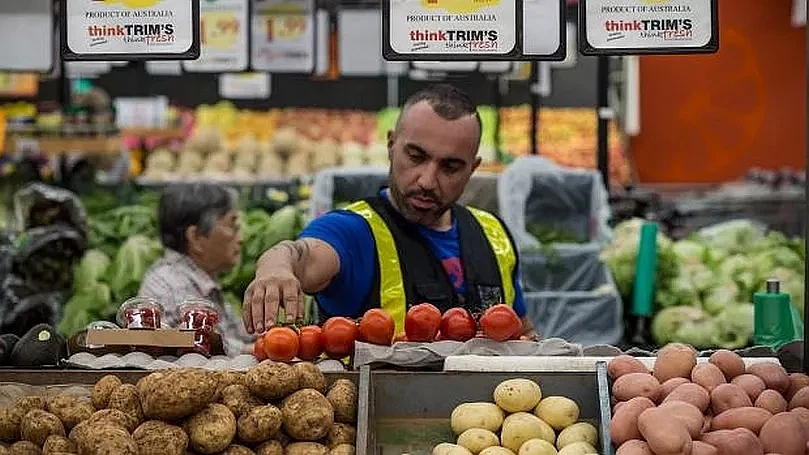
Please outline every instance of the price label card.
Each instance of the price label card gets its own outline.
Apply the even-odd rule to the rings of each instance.
[[[201,53],[199,59],[184,61],[183,66],[187,72],[234,72],[243,71],[248,68],[248,38],[249,16],[249,0],[202,0],[200,14],[200,37]]]
[[[718,20],[718,0],[579,0],[579,18],[580,50],[585,55],[677,54],[706,53],[714,53],[718,51],[719,43]]]
[[[199,57],[199,0],[70,0],[61,2],[61,31],[62,55],[65,60],[117,61],[122,60],[192,60]]]
[[[255,2],[252,20],[252,43],[251,54],[252,66],[254,70],[284,73],[313,73],[315,66],[315,39],[314,0],[273,0]]]
[[[240,74],[222,74],[219,78],[219,92],[221,97],[227,99],[269,99],[271,92],[271,77],[269,73],[244,73]]]
[[[557,61],[564,60],[566,55],[566,12],[567,6],[565,0],[523,0],[523,38],[522,51],[524,56],[533,60],[546,60]]]

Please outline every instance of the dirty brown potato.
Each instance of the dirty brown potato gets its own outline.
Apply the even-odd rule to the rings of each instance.
[[[139,450],[137,445],[133,438],[122,427],[105,424],[88,425],[88,426],[81,439],[76,442],[80,454],[105,454],[128,455],[139,455]]]
[[[50,435],[46,440],[42,448],[43,454],[48,455],[57,452],[75,453],[78,450],[75,444],[64,436],[54,435]]]
[[[262,442],[270,438],[270,436],[278,432],[281,427],[283,419],[282,412],[276,407],[272,405],[264,405],[266,406],[255,407],[239,418],[237,424],[239,438],[245,442],[253,444]]]
[[[124,427],[127,431],[131,432],[135,430],[139,423],[135,417],[117,409],[103,409],[93,413],[87,420],[89,423],[106,422],[112,422]]]
[[[356,429],[352,426],[341,423],[334,423],[329,431],[327,438],[328,447],[333,450],[338,446],[344,444],[354,445],[356,441]]]
[[[143,423],[134,430],[132,436],[138,446],[140,455],[184,455],[188,447],[189,440],[182,428],[160,421],[151,420]]]
[[[288,396],[294,392],[299,388],[299,377],[293,367],[284,363],[278,362],[263,362],[248,371],[245,377],[246,384],[251,393],[266,401],[274,401],[282,399]]]
[[[20,439],[20,424],[23,418],[30,410],[37,409],[45,410],[47,403],[45,397],[35,396],[29,396],[19,399],[12,408],[0,409],[0,440],[7,442],[13,442]]]
[[[90,402],[84,401],[72,396],[57,396],[48,403],[47,410],[58,417],[62,422],[66,430],[69,430],[82,421],[87,419],[96,411],[94,407]]]
[[[93,406],[97,409],[103,409],[107,407],[109,402],[110,397],[115,389],[117,389],[122,383],[118,377],[114,375],[106,375],[100,379],[93,387],[92,392],[91,399]]]
[[[355,455],[355,446],[351,444],[341,444],[331,449],[328,455]]]
[[[254,451],[244,446],[238,445],[230,445],[226,450],[222,452],[222,455],[255,455]]]
[[[142,396],[144,415],[150,419],[169,421],[173,421],[181,419],[202,411],[211,403],[215,395],[217,383],[214,376],[203,370],[195,369],[183,369],[166,372],[142,384],[145,390]]]
[[[110,409],[116,409],[135,418],[139,423],[143,421],[143,412],[140,398],[135,385],[129,384],[123,384],[115,389],[110,396],[108,407]]]
[[[185,429],[188,434],[191,447],[197,452],[203,454],[212,454],[220,452],[227,448],[233,440],[237,431],[237,422],[232,412],[222,404],[214,403],[196,414],[189,418],[185,425]]]
[[[138,392],[139,396],[143,397],[149,390],[153,389],[156,383],[163,379],[167,375],[168,371],[156,371],[142,377],[137,381],[135,385]]]
[[[263,405],[264,403],[258,398],[250,393],[247,387],[241,384],[232,384],[221,390],[219,401],[230,409],[237,418],[242,416],[252,409]]]
[[[310,362],[302,362],[292,365],[299,378],[299,389],[310,388],[314,389],[322,394],[326,394],[326,380],[325,376],[319,368],[314,364]]]
[[[41,455],[42,453],[40,447],[33,443],[29,441],[19,441],[9,446],[9,455]]]
[[[329,449],[325,446],[321,444],[313,442],[297,442],[291,444],[286,447],[285,455],[325,455],[329,453]]]
[[[73,428],[68,435],[68,439],[76,444],[80,451],[82,449],[84,441],[90,440],[90,434],[97,432],[101,429],[118,430],[120,431],[112,433],[115,434],[122,432],[128,435],[130,434],[123,425],[111,420],[107,420],[92,422],[88,420],[80,423]]]
[[[257,455],[284,455],[284,447],[279,441],[275,440],[266,441],[258,446],[255,451]]]
[[[313,389],[302,389],[292,394],[283,401],[281,409],[283,416],[283,427],[287,434],[294,439],[300,441],[316,441],[326,437],[334,422],[334,410],[331,403],[319,392]]]
[[[244,385],[244,379],[245,373],[234,371],[221,371],[216,373],[217,384],[214,401],[219,401],[223,390],[230,385],[239,384]]]
[[[330,388],[326,396],[334,409],[335,419],[338,422],[352,424],[356,423],[357,407],[357,399],[358,395],[356,386],[352,381],[345,379],[338,379]]]
[[[54,435],[65,436],[65,430],[63,424],[54,414],[39,409],[35,409],[28,412],[24,417],[20,425],[21,435],[22,439],[35,443],[38,447],[42,446],[50,435]]]

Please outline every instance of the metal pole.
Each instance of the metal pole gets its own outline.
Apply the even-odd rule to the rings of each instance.
[[[803,349],[803,369],[805,373],[809,374],[809,345],[807,341],[806,331],[809,330],[809,302],[804,298],[804,326]],[[809,219],[809,180],[806,176],[807,170],[805,166],[804,210],[804,237],[805,249],[809,251],[809,222],[806,221]],[[804,295],[809,295],[809,262],[806,262],[804,273]],[[804,26],[807,37],[806,40],[806,47],[807,69],[809,69],[809,21]],[[807,126],[805,131],[809,131],[809,88],[807,88],[807,117],[806,115]],[[807,140],[807,149],[806,153],[807,161],[807,165],[809,165],[809,140]],[[807,74],[807,83],[804,87],[809,87],[809,71]]]
[[[608,104],[609,74],[609,65],[610,61],[608,56],[599,56],[597,66],[597,112],[598,124],[597,157],[598,167],[603,179],[603,183],[608,192],[610,191],[609,158],[609,150],[608,135],[609,121],[612,116]]]
[[[531,154],[535,155],[539,154],[538,147],[538,128],[539,116],[538,112],[540,108],[540,96],[536,87],[539,70],[539,65],[537,61],[531,61],[531,86],[530,84],[531,105],[530,121],[531,121],[530,129],[531,139],[530,137],[531,150]]]

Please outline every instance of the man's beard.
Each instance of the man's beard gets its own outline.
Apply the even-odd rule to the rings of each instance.
[[[424,224],[431,224],[441,218],[446,211],[450,209],[451,205],[443,205],[435,195],[427,191],[412,191],[406,194],[400,191],[395,185],[391,184],[389,187],[391,196],[393,199],[399,212],[403,216],[409,221]],[[412,197],[416,197],[429,200],[435,204],[435,208],[427,211],[423,210],[419,210],[410,205],[408,199]]]

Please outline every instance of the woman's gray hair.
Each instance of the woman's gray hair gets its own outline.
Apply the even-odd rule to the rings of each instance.
[[[212,183],[199,183],[171,185],[164,190],[160,199],[158,211],[158,219],[161,239],[163,246],[185,254],[187,250],[185,234],[188,227],[195,226],[205,236],[210,235],[219,219],[235,208],[236,204],[236,192],[225,187]]]

